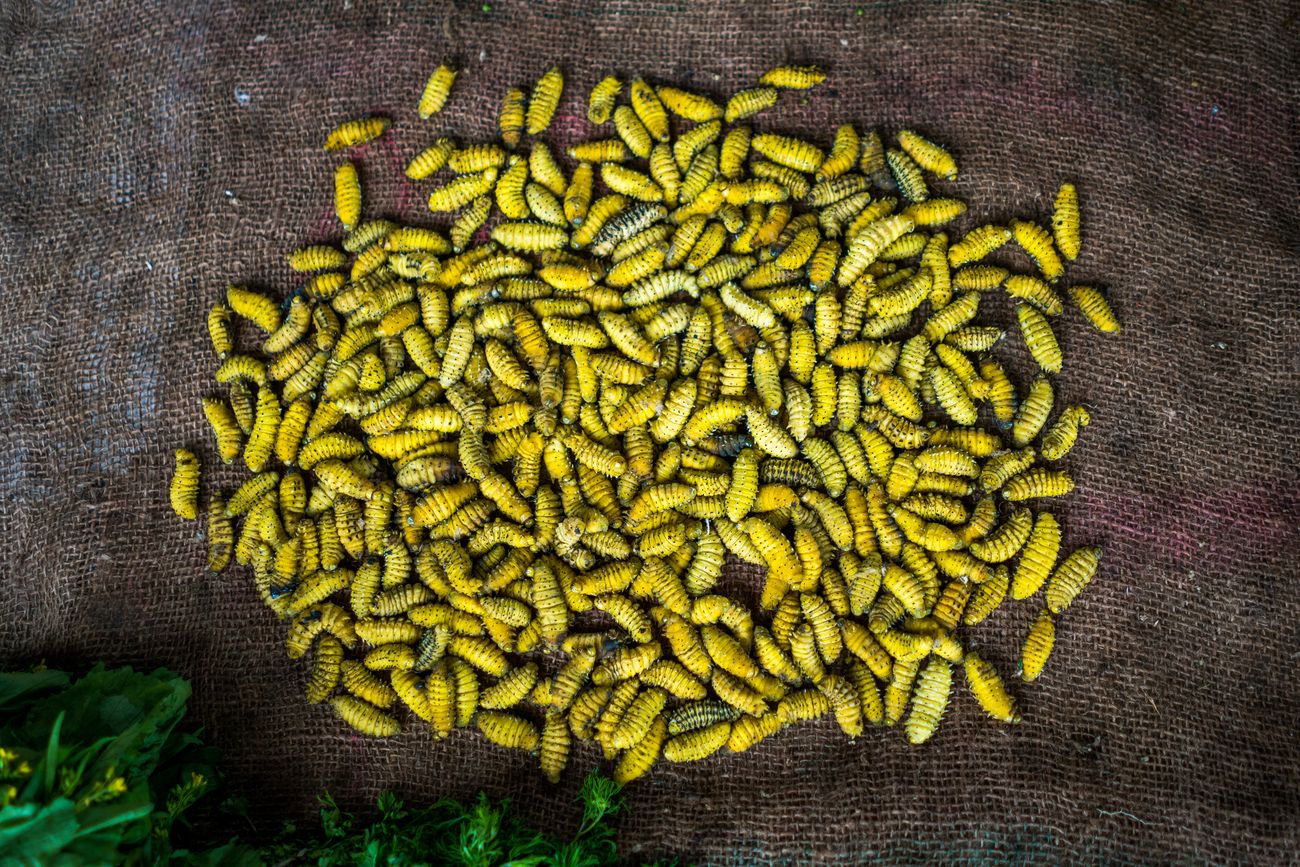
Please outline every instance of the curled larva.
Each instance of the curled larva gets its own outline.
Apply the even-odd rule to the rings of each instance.
[[[1058,460],[1064,457],[1072,448],[1078,436],[1080,428],[1089,424],[1092,417],[1086,408],[1077,405],[1068,407],[1061,412],[1057,419],[1042,436],[1040,451],[1043,457],[1049,460]]]

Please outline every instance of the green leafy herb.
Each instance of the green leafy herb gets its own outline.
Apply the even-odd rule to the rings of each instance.
[[[219,785],[218,751],[181,727],[191,689],[185,680],[164,668],[150,673],[98,666],[79,679],[49,670],[0,674],[0,865],[198,865],[202,867],[261,867],[265,865],[456,865],[466,867],[598,867],[619,860],[611,821],[624,807],[619,784],[593,772],[580,789],[581,823],[573,837],[562,839],[531,828],[511,812],[509,801],[494,801],[482,793],[468,804],[446,798],[426,806],[411,806],[390,792],[379,795],[375,819],[367,821],[343,810],[328,793],[321,796],[320,828],[306,833],[289,824],[274,843],[255,848],[235,839],[207,849],[179,847],[175,841],[179,831],[191,835],[186,816],[194,805]],[[246,801],[236,796],[224,803],[228,816],[247,815]]]
[[[177,732],[191,691],[188,682],[164,668],[148,674],[125,668],[109,670],[99,665],[77,681],[64,672],[46,670],[0,674],[0,864],[164,864],[176,858],[189,861],[188,852],[173,851],[170,835],[185,813],[216,780],[215,754],[194,735]]]
[[[556,839],[527,826],[511,813],[508,801],[494,802],[481,792],[477,799],[467,804],[446,798],[426,807],[411,807],[391,793],[380,794],[377,803],[378,818],[367,824],[341,809],[329,794],[322,796],[320,836],[315,838],[290,832],[278,843],[263,851],[271,864],[309,863],[329,867],[345,865],[457,865],[461,867],[536,867],[594,867],[618,861],[614,833],[607,820],[621,810],[620,786],[611,780],[593,773],[584,783],[580,795],[583,817],[579,831],[569,840]]]

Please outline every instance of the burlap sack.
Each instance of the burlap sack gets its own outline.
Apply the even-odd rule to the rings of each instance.
[[[1271,861],[1294,855],[1300,820],[1297,432],[1300,414],[1296,14],[1292,4],[864,2],[846,5],[676,2],[408,4],[199,4],[2,0],[0,11],[0,266],[5,324],[0,339],[0,655],[6,661],[164,663],[194,679],[194,709],[259,817],[308,815],[321,788],[357,808],[384,787],[421,799],[487,790],[549,826],[573,827],[576,783],[598,757],[585,748],[561,786],[549,788],[527,757],[491,748],[472,732],[436,744],[421,727],[385,743],[360,739],[301,697],[304,669],[284,659],[282,632],[241,572],[205,576],[199,529],[170,515],[164,490],[176,444],[200,444],[209,468],[216,464],[198,401],[214,372],[203,315],[229,279],[287,290],[286,250],[332,232],[325,132],[341,118],[376,111],[399,121],[363,165],[368,198],[385,212],[420,217],[421,195],[399,177],[403,161],[436,133],[488,136],[502,93],[559,61],[571,82],[555,127],[568,140],[587,134],[582,99],[601,73],[615,69],[728,94],[777,61],[816,61],[832,71],[829,87],[785,98],[764,124],[828,136],[833,122],[913,126],[952,146],[962,162],[959,189],[978,217],[1045,216],[1061,179],[1079,182],[1086,244],[1074,274],[1110,285],[1125,333],[1109,339],[1066,317],[1063,398],[1088,403],[1095,419],[1069,463],[1081,486],[1060,510],[1069,543],[1105,545],[1101,577],[1062,622],[1057,650],[1041,683],[1020,690],[1025,724],[997,727],[961,692],[936,739],[910,749],[897,731],[872,732],[850,744],[829,721],[791,731],[746,754],[659,770],[630,788],[620,841],[627,856],[721,863],[770,863],[1006,859]],[[434,122],[417,122],[413,107],[428,70],[447,57],[465,69],[448,110]],[[1008,671],[1031,610],[1012,605],[976,634],[987,656]]]

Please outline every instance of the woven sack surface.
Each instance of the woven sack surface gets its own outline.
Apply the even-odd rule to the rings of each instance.
[[[325,708],[303,702],[304,668],[283,658],[282,631],[242,571],[205,575],[200,527],[172,517],[164,493],[176,445],[197,444],[208,468],[217,464],[197,398],[213,385],[204,314],[230,280],[288,292],[287,249],[334,234],[324,133],[343,117],[382,112],[398,122],[360,161],[374,211],[423,220],[420,188],[401,179],[403,161],[439,133],[477,140],[491,135],[501,95],[559,62],[570,82],[553,130],[560,143],[586,137],[585,92],[608,70],[728,95],[775,62],[818,62],[832,73],[828,87],[786,97],[759,124],[824,138],[840,123],[916,128],[951,146],[962,164],[955,192],[972,204],[972,219],[1047,218],[1058,182],[1076,180],[1084,206],[1084,251],[1071,276],[1108,285],[1125,332],[1109,338],[1066,316],[1060,399],[1087,403],[1095,418],[1068,462],[1080,488],[1059,507],[1068,545],[1103,544],[1102,574],[1060,623],[1057,649],[1041,682],[1019,691],[1025,723],[1012,729],[988,722],[960,685],[938,736],[918,750],[892,730],[847,741],[829,720],[787,731],[745,754],[659,769],[629,788],[619,844],[627,856],[729,864],[987,859],[1276,860],[1295,851],[1300,820],[1299,557],[1300,295],[1296,19],[1290,4],[966,3],[752,4],[652,2],[593,4],[193,4],[4,0],[0,15],[0,276],[5,312],[0,355],[0,658],[9,662],[92,660],[173,667],[195,681],[194,714],[226,754],[232,781],[260,815],[308,816],[323,787],[354,808],[385,787],[418,799],[488,790],[546,825],[573,826],[572,795],[597,752],[584,746],[559,788],[548,787],[528,757],[495,749],[464,730],[439,743],[419,727],[384,743],[351,736]],[[974,634],[984,653],[1008,674],[1033,609],[1012,603]],[[416,120],[413,106],[429,70],[448,57],[464,68],[448,109],[429,123]],[[238,475],[221,470],[205,483],[232,487]],[[754,575],[734,571],[729,586],[753,584]]]

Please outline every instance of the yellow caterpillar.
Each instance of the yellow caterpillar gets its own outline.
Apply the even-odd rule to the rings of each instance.
[[[444,62],[430,76],[421,95],[418,105],[417,112],[421,119],[427,119],[441,110],[445,105],[457,75],[457,71]]]
[[[591,123],[599,125],[608,121],[612,115],[616,99],[622,89],[622,83],[616,76],[608,76],[600,81],[590,92],[588,105],[587,116]]]
[[[761,84],[779,88],[799,90],[809,89],[825,81],[826,74],[814,66],[777,66],[764,73],[760,80]]]
[[[172,509],[180,518],[194,520],[198,517],[200,467],[198,459],[189,449],[177,449],[175,453],[175,468],[170,485],[170,501]]]
[[[357,170],[354,164],[347,162],[337,168],[335,174],[335,213],[345,229],[351,229],[359,223],[361,212],[361,188]]]
[[[328,151],[334,151],[357,146],[376,139],[386,131],[391,122],[386,118],[372,117],[345,121],[333,129],[327,136],[324,147]]]
[[[526,129],[529,135],[537,135],[546,130],[550,123],[559,104],[564,84],[563,74],[558,67],[552,67],[535,84],[527,105],[526,116]]]
[[[898,142],[901,149],[921,168],[941,178],[955,181],[958,173],[956,161],[945,149],[910,130],[905,129],[898,132]]]
[[[1069,288],[1068,293],[1076,305],[1092,325],[1099,331],[1106,333],[1119,333],[1121,327],[1106,298],[1098,289],[1088,286],[1080,285]]]
[[[1078,198],[1075,186],[1070,183],[1063,183],[1058,190],[1055,200],[1052,218],[1053,233],[1057,247],[1065,258],[1071,261],[1075,260],[1079,254],[1081,245],[1080,238],[1080,215]]]
[[[986,713],[996,719],[1011,723],[1021,723],[1021,716],[1017,713],[1014,700],[1007,691],[1004,683],[994,667],[975,652],[971,651],[966,653],[963,662],[966,678],[972,693]]]

